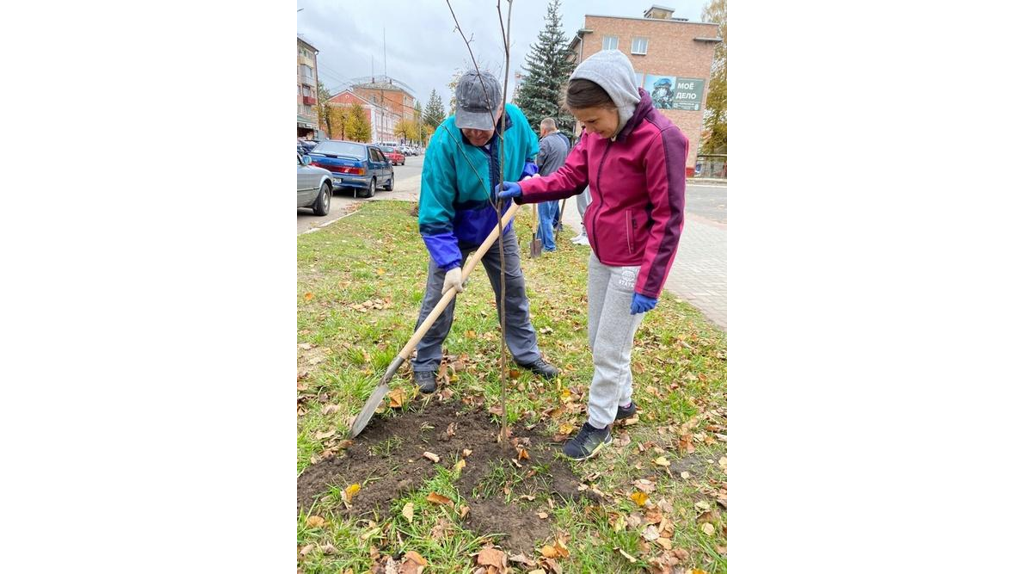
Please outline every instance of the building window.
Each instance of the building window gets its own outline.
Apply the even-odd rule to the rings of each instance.
[[[648,38],[640,37],[635,37],[632,39],[631,54],[647,55]]]
[[[604,36],[602,43],[602,50],[613,50],[618,49],[618,40],[617,36]]]

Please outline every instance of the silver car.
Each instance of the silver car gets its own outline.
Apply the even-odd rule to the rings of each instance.
[[[297,208],[311,207],[316,215],[321,216],[327,215],[330,210],[330,204],[333,193],[331,174],[329,170],[309,165],[312,159],[307,155],[297,155]]]

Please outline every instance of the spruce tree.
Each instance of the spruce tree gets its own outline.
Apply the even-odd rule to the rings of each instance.
[[[533,130],[539,130],[540,121],[546,117],[554,118],[559,129],[571,137],[575,123],[572,115],[562,108],[563,93],[574,66],[566,37],[561,28],[559,0],[553,0],[548,4],[545,28],[540,32],[537,42],[532,44],[525,66],[526,73],[520,85],[514,102],[525,114]]]
[[[443,103],[436,90],[432,90],[425,109],[423,113],[423,123],[435,129],[439,124],[443,122],[446,116],[444,109]]]

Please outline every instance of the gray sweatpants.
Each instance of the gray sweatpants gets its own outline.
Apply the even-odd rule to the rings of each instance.
[[[514,230],[510,230],[502,235],[501,241],[496,241],[482,258],[481,263],[486,271],[495,295],[496,310],[499,304],[500,286],[500,258],[499,245],[503,243],[505,252],[506,322],[506,342],[513,359],[520,364],[532,363],[541,358],[536,333],[531,323],[524,276],[521,269],[519,248]],[[437,372],[442,356],[442,345],[450,330],[453,319],[456,296],[434,323],[417,346],[415,358],[411,362],[413,371]],[[436,265],[433,258],[429,258],[428,274],[425,293],[416,327],[420,326],[441,298],[445,272]],[[462,251],[463,264],[468,260],[469,251]]]
[[[613,422],[619,405],[626,405],[631,402],[632,390],[631,355],[634,336],[643,318],[643,314],[630,315],[630,308],[640,266],[614,267],[603,265],[592,252],[588,268],[588,326],[589,344],[593,355],[594,373],[590,389],[588,406],[589,424],[597,428],[603,428]]]

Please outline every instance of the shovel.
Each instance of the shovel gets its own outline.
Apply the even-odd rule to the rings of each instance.
[[[535,258],[541,256],[542,252],[542,244],[539,238],[539,225],[538,208],[537,204],[533,204],[533,237],[530,244],[530,257]]]
[[[456,293],[455,289],[449,289],[441,298],[411,338],[388,367],[379,384],[367,400],[354,422],[350,431],[350,438],[354,438],[364,430],[382,400],[388,392],[388,383],[400,367],[408,358],[417,345],[454,297]],[[503,229],[519,209],[519,204],[513,203],[509,208],[498,224],[463,267],[462,276],[464,283],[468,276],[497,239]]]

